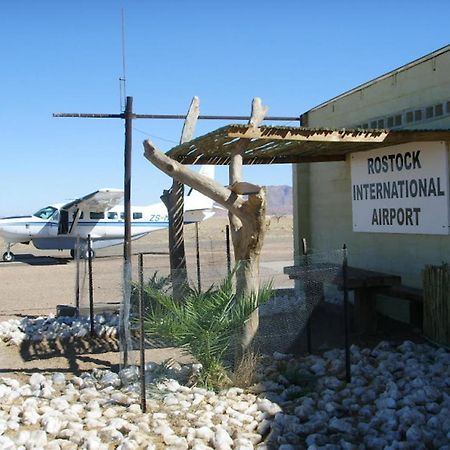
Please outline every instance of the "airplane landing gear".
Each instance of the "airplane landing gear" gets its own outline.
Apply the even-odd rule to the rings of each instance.
[[[15,260],[15,256],[14,253],[10,252],[5,252],[2,257],[3,261],[6,262],[11,262]]]
[[[81,251],[80,252],[80,258],[83,259],[89,259],[89,253],[88,249],[86,249]],[[76,254],[74,249],[73,249],[71,250],[70,251],[70,256],[74,259],[76,259]],[[92,248],[90,252],[91,256],[91,260],[95,258],[95,252]]]
[[[89,251],[87,248],[82,254],[82,258],[88,260],[89,258]],[[90,249],[90,253],[91,259],[94,259],[95,257],[95,251],[92,249]]]
[[[15,260],[15,257],[14,253],[11,252],[11,244],[8,244],[7,247],[7,251],[3,254],[2,258],[4,262],[11,262]]]

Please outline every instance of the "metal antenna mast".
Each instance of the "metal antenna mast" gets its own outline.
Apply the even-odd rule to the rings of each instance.
[[[126,102],[126,58],[125,35],[125,15],[123,7],[121,13],[121,32],[122,54],[122,77],[119,78],[120,88],[120,110],[123,111],[125,110]]]

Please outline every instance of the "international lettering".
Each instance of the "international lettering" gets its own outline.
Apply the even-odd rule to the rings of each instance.
[[[442,181],[440,177],[431,177],[408,180],[399,180],[382,182],[355,184],[352,189],[353,201],[359,201],[370,200],[391,199],[414,198],[437,197],[446,195]]]

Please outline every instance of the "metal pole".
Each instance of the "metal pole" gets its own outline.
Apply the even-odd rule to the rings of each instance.
[[[125,217],[124,215],[125,225],[124,248],[124,259],[127,261],[131,261],[131,175],[132,153],[132,124],[133,112],[132,114],[133,101],[133,97],[127,97],[125,113],[125,138],[124,161],[124,209]]]
[[[345,243],[343,247],[342,278],[343,276],[343,293],[344,297],[343,301],[344,311],[344,325],[345,347],[345,357],[346,379],[347,383],[351,383],[351,364],[350,355],[349,332],[349,324],[348,301],[348,271],[347,248]]]
[[[76,281],[75,304],[77,312],[77,316],[79,314],[80,302],[80,238],[81,237],[77,236],[76,245],[74,252],[74,254],[76,261]]]
[[[133,97],[127,97],[126,102],[126,106],[124,114],[125,124],[124,170],[124,219],[125,223],[124,236],[124,273],[123,280],[124,284],[123,288],[124,296],[121,312],[121,323],[120,327],[121,341],[123,348],[123,362],[124,366],[128,366],[128,358],[130,342],[129,329],[130,298],[131,294],[131,175],[132,153],[132,141]]]
[[[230,229],[229,225],[226,225],[226,244],[227,264],[227,270],[228,276],[231,272],[231,260],[230,241]]]
[[[196,237],[196,251],[197,271],[197,275],[198,287],[199,293],[201,290],[201,269],[200,258],[199,237],[199,226],[198,222],[195,223]]]
[[[312,335],[311,320],[311,316],[313,311],[312,308],[308,316],[306,326],[306,337],[307,351],[310,355],[312,352]],[[309,263],[308,258],[308,253],[307,242],[305,238],[302,238],[302,248],[304,267],[306,269]],[[310,296],[310,287],[307,281],[305,276],[304,279],[305,300],[307,303]]]
[[[89,233],[88,238],[87,248],[88,258],[88,267],[89,289],[89,299],[90,321],[90,333],[92,337],[94,334],[94,308],[93,289],[93,285],[92,262],[92,256],[91,237]]]
[[[145,350],[144,327],[144,290],[143,267],[143,255],[141,252],[138,256],[139,284],[139,309],[140,331],[140,373],[141,395],[141,408],[143,413],[147,412],[146,411],[146,397],[145,374]]]

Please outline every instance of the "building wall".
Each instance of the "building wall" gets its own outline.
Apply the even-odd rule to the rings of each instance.
[[[352,218],[350,162],[348,157],[345,162],[303,164],[294,167],[294,232],[295,248],[298,256],[300,239],[305,236],[314,250],[330,250],[340,248],[345,242],[349,250],[349,264],[356,266],[401,275],[403,284],[421,288],[421,271],[426,264],[440,264],[445,261],[450,263],[450,236],[373,233],[356,233],[352,231]],[[303,125],[311,127],[343,127],[370,126],[374,121],[383,120],[386,128],[388,119],[401,115],[403,121],[396,128],[421,129],[450,129],[450,46],[414,62],[314,108],[305,114]],[[407,115],[417,110],[422,110],[422,119],[406,123]],[[436,112],[440,115],[426,119],[427,109],[440,105]]]

